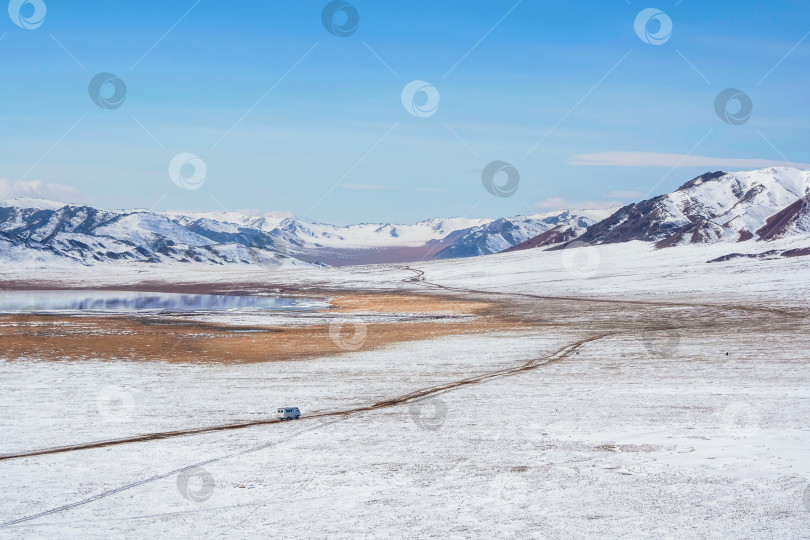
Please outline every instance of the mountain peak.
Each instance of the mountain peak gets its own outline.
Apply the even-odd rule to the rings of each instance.
[[[679,187],[676,191],[681,191],[696,187],[701,185],[706,182],[715,181],[719,179],[728,174],[723,171],[717,171],[715,172],[708,172],[689,181]]]
[[[789,235],[810,233],[809,205],[795,204],[810,191],[810,172],[788,167],[777,167],[731,173],[721,172],[708,172],[684,184],[674,192],[626,206],[608,218],[590,227],[578,240],[593,244],[615,243],[636,240],[655,242],[658,248],[684,244],[730,242],[753,240],[769,240]]]

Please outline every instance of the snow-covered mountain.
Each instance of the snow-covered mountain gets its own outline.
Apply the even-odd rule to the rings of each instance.
[[[563,238],[558,237],[557,243],[580,235],[590,226],[610,215],[613,210],[596,210],[574,211],[566,210],[524,217],[499,219],[472,229],[467,232],[451,245],[437,253],[436,258],[450,258],[475,256],[510,251],[540,236],[547,236],[555,233],[568,235]]]
[[[617,208],[601,210],[589,210],[573,212],[567,211],[559,216],[556,222],[549,222],[553,226],[539,234],[513,246],[503,250],[503,252],[517,251],[545,246],[556,245],[573,240],[582,235],[591,226],[607,218],[615,212]]]
[[[708,173],[689,181],[673,192],[624,207],[606,219],[590,227],[576,240],[594,244],[614,243],[635,240],[654,242],[658,248],[684,244],[727,242],[753,240],[770,240],[796,234],[810,234],[810,209],[807,204],[810,191],[810,172],[791,168],[768,168],[754,171],[732,173],[718,172]]]
[[[410,225],[366,224],[343,226],[221,212],[151,212],[143,210],[102,210],[86,206],[65,204],[33,199],[17,199],[0,203],[0,257],[4,260],[34,260],[67,259],[89,264],[111,261],[166,262],[221,264],[259,264],[275,266],[284,263],[320,263],[332,265],[395,262],[469,256],[499,252],[561,223],[595,221],[568,211],[500,219],[436,218]]]
[[[143,211],[119,211],[101,210],[86,206],[64,205],[48,201],[19,199],[0,203],[0,257],[5,261],[66,259],[88,264],[110,261],[131,261],[155,263],[173,261],[215,264],[232,263],[257,263],[278,266],[289,258],[278,254],[272,239],[267,235],[254,238],[247,234],[242,242],[217,242],[199,234],[164,215]]]
[[[771,168],[748,172],[705,174],[688,182],[674,192],[623,207],[615,211],[563,211],[498,219],[436,218],[410,225],[366,224],[343,226],[225,212],[153,212],[142,210],[106,210],[29,198],[0,202],[0,260],[71,260],[86,264],[126,261],[154,263],[257,264],[275,268],[282,264],[318,263],[336,266],[353,264],[390,263],[475,256],[538,247],[558,249],[575,240],[597,245],[638,240],[652,242],[659,248],[683,244],[769,240],[810,233],[810,172],[787,168]]]

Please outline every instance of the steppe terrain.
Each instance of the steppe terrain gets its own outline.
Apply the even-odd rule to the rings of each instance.
[[[4,316],[0,322],[4,344],[0,398],[4,412],[0,467],[6,489],[0,495],[0,535],[7,537],[172,535],[199,538],[237,538],[260,534],[285,537],[566,538],[599,535],[631,537],[809,537],[810,374],[807,370],[809,262],[805,258],[707,263],[721,247],[688,247],[657,251],[635,244],[585,253],[588,264],[573,263],[568,254],[529,251],[470,260],[336,269],[282,269],[271,275],[207,270],[136,274],[88,270],[99,288],[293,295],[330,302],[333,307],[302,313],[229,313],[119,317]],[[76,286],[74,273],[51,271],[48,282],[28,281],[28,286],[52,289]],[[303,415],[300,421],[275,422],[276,407],[298,405]],[[22,284],[22,275],[9,275],[6,288]]]

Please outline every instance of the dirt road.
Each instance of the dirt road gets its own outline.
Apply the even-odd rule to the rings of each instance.
[[[491,380],[515,375],[536,369],[570,357],[586,344],[605,337],[603,334],[582,339],[567,345],[549,355],[537,358],[520,365],[497,370],[445,384],[421,389],[401,396],[372,404],[344,410],[323,412],[303,416],[299,421],[303,421],[350,415],[397,406],[424,399],[467,386],[481,383]],[[276,418],[263,420],[207,427],[146,434],[123,438],[91,442],[67,446],[39,449],[0,456],[1,461],[99,448],[214,432],[235,430],[264,425],[284,423]]]

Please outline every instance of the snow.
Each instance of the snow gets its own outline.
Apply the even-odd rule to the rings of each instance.
[[[573,213],[580,216],[587,218],[595,223],[604,220],[617,211],[620,207],[613,207],[605,209],[588,209],[574,210]],[[541,214],[536,216],[539,220],[544,216],[549,216],[549,212],[545,214]]]
[[[756,231],[765,225],[767,219],[803,196],[810,185],[810,171],[802,171],[794,168],[780,167],[745,172],[729,173],[716,181],[704,182],[687,190],[675,192],[669,196],[682,204],[687,201],[698,204],[716,217],[714,221],[727,226],[734,232],[741,230]],[[753,196],[747,199],[741,197],[753,192]],[[731,235],[730,239],[736,240],[736,235]]]
[[[421,246],[430,241],[441,240],[451,232],[476,226],[492,221],[484,219],[451,218],[447,219],[433,219],[410,225],[376,224],[363,224],[344,226],[338,226],[320,223],[308,223],[290,220],[281,224],[282,230],[293,232],[298,240],[303,241],[305,246],[310,247],[314,246],[352,248],[369,248],[391,246]]]
[[[497,252],[527,240],[557,226],[571,227],[580,234],[588,226],[610,216],[616,209],[561,211],[497,219],[435,218],[411,224],[369,223],[344,226],[306,222],[298,219],[248,215],[237,212],[194,212],[102,211],[100,217],[87,218],[93,210],[70,206],[55,214],[48,224],[34,223],[26,238],[61,244],[65,256],[90,264],[106,258],[108,251],[131,260],[203,260],[218,264],[239,262],[218,254],[229,250],[190,251],[186,249],[237,242],[249,247],[264,246],[269,252],[284,242],[288,255],[310,261],[325,261],[330,264],[346,264],[352,261],[404,260],[415,255],[407,249],[424,247],[431,257],[463,257]],[[710,220],[696,234],[702,242],[738,241],[744,231],[747,238],[765,225],[769,218],[810,192],[810,171],[782,167],[731,173],[706,181],[688,183],[680,189],[657,199],[650,219],[675,228]],[[0,227],[5,231],[25,226],[21,213],[26,209],[61,209],[63,203],[25,198],[5,202],[20,211],[10,213]],[[110,241],[93,252],[72,247],[62,237],[81,225],[87,238],[75,240],[92,245],[88,237],[96,234],[107,236]],[[810,215],[800,215],[791,223],[788,235],[810,232]],[[163,239],[178,249],[159,251]],[[693,240],[686,237],[679,240],[682,244]],[[21,252],[14,252],[15,260],[22,257]],[[16,231],[24,237],[27,231]],[[192,225],[197,233],[187,230]]]
[[[239,227],[253,227],[266,232],[269,232],[278,227],[284,218],[274,218],[263,216],[256,216],[235,212],[218,212],[212,211],[204,212],[182,211],[168,211],[161,214],[184,225],[188,225],[198,220],[203,220],[205,224],[213,227],[218,226],[222,226],[224,232],[236,232]]]
[[[442,240],[451,233],[468,229],[477,230],[497,221],[489,218],[434,218],[411,224],[366,223],[341,226],[315,222],[307,222],[291,218],[274,220],[235,213],[199,212],[175,212],[164,212],[167,217],[187,226],[199,219],[210,230],[235,233],[239,226],[255,227],[266,232],[282,231],[287,239],[308,248],[320,247],[350,249],[365,249],[396,246],[417,247]],[[584,217],[595,222],[610,216],[611,210],[578,210],[549,212],[525,216],[515,216],[504,219],[524,227],[526,231],[524,235],[527,239],[551,228],[539,222],[553,222],[562,216],[566,219],[565,223],[573,226],[579,218]],[[503,239],[492,239],[503,249],[510,246],[503,243]],[[260,225],[256,220],[264,220]]]
[[[32,250],[29,256],[35,259],[62,257],[90,265],[108,262],[173,262],[204,261],[209,264],[236,264],[246,259],[227,255],[240,253],[235,244],[242,245],[248,258],[253,258],[245,249],[265,252],[262,258],[274,258],[277,252],[306,261],[343,265],[361,261],[398,261],[434,255],[463,244],[464,248],[452,256],[460,256],[494,252],[513,246],[562,223],[580,229],[594,222],[584,214],[598,214],[591,211],[580,213],[567,211],[499,219],[435,218],[410,225],[372,223],[343,226],[264,216],[254,216],[236,212],[153,212],[145,210],[99,210],[89,207],[18,198],[8,204],[15,204],[4,214],[0,227],[14,247],[24,246]],[[51,209],[44,223],[38,209]],[[13,260],[24,258],[24,251],[14,250]]]
[[[254,364],[145,363],[98,357],[81,361],[48,362],[0,356],[0,454],[152,433],[266,419],[280,406],[300,406],[304,417],[299,421],[12,460],[0,461],[0,530],[4,538],[98,537],[471,538],[665,537],[670,538],[810,538],[810,427],[810,379],[806,352],[810,346],[810,257],[713,260],[734,253],[751,255],[810,247],[810,234],[800,232],[780,240],[687,245],[658,250],[644,241],[579,247],[558,251],[529,250],[465,259],[338,268],[302,267],[270,258],[251,265],[101,263],[88,267],[0,241],[5,281],[52,287],[124,287],[148,281],[178,284],[263,285],[262,292],[300,287],[318,291],[398,291],[504,301],[514,315],[539,323],[532,328],[450,336],[295,361]],[[723,182],[710,181],[663,198],[662,207],[677,217],[686,198],[753,228],[772,210],[794,201],[809,184],[806,171],[775,169],[733,174]],[[368,224],[342,227],[285,220],[274,225],[315,244],[366,246],[427,242],[459,227],[486,228],[493,220],[433,219],[413,225]],[[235,311],[195,314],[196,320],[236,326],[393,323],[413,314]],[[313,413],[339,413],[417,391],[523,365],[539,358],[556,358],[533,370],[450,389],[423,401],[316,419]],[[106,226],[110,234],[148,243],[152,229],[180,236],[192,246],[198,239],[169,216],[139,213]],[[186,216],[227,232],[253,218],[204,214]],[[225,243],[216,247],[233,260],[248,256],[245,246]],[[731,188],[736,184],[744,192],[759,186],[767,188],[743,204]],[[586,339],[574,355],[557,358],[556,351]],[[525,217],[536,222],[564,215],[553,213]],[[494,250],[501,240],[486,237]]]
[[[146,213],[137,213],[123,216],[107,225],[103,225],[95,229],[96,234],[109,236],[119,240],[129,241],[141,245],[149,245],[164,238],[171,238],[184,244],[196,247],[210,245],[214,242],[206,238],[194,233],[166,218]]]
[[[56,210],[68,205],[67,203],[58,202],[39,198],[19,197],[17,198],[4,200],[0,200],[0,207],[30,208],[42,210]]]
[[[810,373],[806,368],[810,258],[761,260],[741,259],[709,264],[705,261],[729,252],[726,244],[680,246],[663,250],[634,242],[558,252],[533,250],[477,258],[404,265],[329,269],[309,268],[258,273],[248,268],[212,269],[203,265],[122,266],[102,265],[77,272],[52,268],[33,277],[75,283],[125,283],[144,279],[194,283],[256,282],[272,285],[437,291],[436,286],[506,293],[515,311],[533,313],[546,324],[543,328],[447,337],[294,362],[242,365],[213,365],[124,362],[101,358],[78,362],[0,361],[0,405],[4,409],[1,453],[146,433],[267,418],[277,406],[301,406],[302,421],[1,462],[0,524],[74,503],[78,505],[3,528],[3,537],[150,537],[159,535],[234,538],[273,536],[288,538],[499,538],[640,537],[707,538],[808,538],[809,509],[802,503],[810,472],[805,450],[810,446]],[[610,332],[569,358],[527,372],[445,392],[428,401],[318,420],[305,417],[322,411],[341,411],[511,366],[552,353],[579,339]],[[197,503],[177,487],[185,468],[195,465],[215,481],[209,498]],[[675,336],[677,354],[658,355],[670,345],[656,334],[632,332],[626,324],[661,325],[661,313],[690,329]],[[808,236],[769,243],[748,242],[733,249],[752,252],[807,244]],[[669,302],[669,309],[633,304],[580,303],[577,298]],[[257,314],[212,314],[213,319],[255,323]],[[581,278],[583,260],[596,268]],[[424,271],[421,283],[402,283]],[[204,488],[198,476],[192,491]]]
[[[589,242],[603,243],[622,242],[631,239],[660,242],[664,245],[695,243],[739,242],[807,234],[810,230],[806,225],[810,219],[807,204],[797,204],[810,191],[810,172],[783,167],[732,173],[707,173],[684,184],[676,191],[634,204],[613,216],[606,222],[585,232],[580,239]]]

